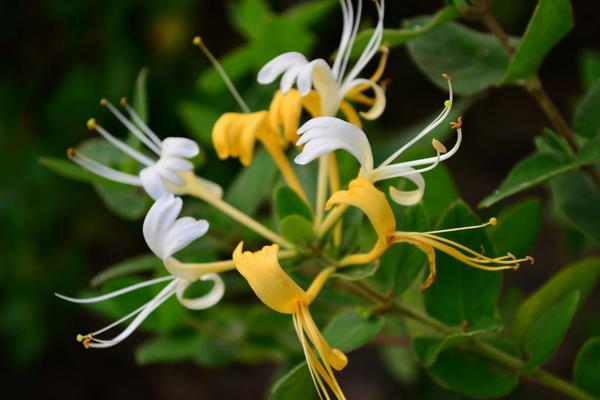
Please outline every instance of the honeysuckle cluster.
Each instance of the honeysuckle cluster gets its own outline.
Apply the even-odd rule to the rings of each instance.
[[[219,185],[197,176],[194,171],[193,159],[199,152],[199,146],[188,138],[173,137],[161,140],[124,99],[120,102],[128,113],[129,119],[107,100],[101,101],[148,150],[140,151],[113,136],[92,118],[87,126],[141,165],[137,174],[118,170],[94,160],[78,150],[69,149],[69,157],[80,166],[109,180],[142,187],[154,201],[144,220],[142,232],[149,249],[162,261],[167,274],[100,296],[80,299],[58,295],[63,299],[78,303],[92,303],[108,300],[151,285],[165,284],[163,289],[146,303],[117,321],[95,332],[77,336],[85,347],[110,347],[125,339],[158,307],[174,295],[185,308],[199,310],[214,306],[224,295],[225,285],[219,274],[237,271],[266,306],[277,312],[290,315],[316,389],[321,398],[346,398],[334,372],[342,370],[350,361],[343,352],[329,345],[311,316],[310,308],[335,272],[348,266],[366,264],[378,259],[393,245],[403,243],[413,245],[426,254],[430,271],[420,289],[427,290],[436,280],[436,253],[442,252],[474,268],[492,271],[515,269],[529,258],[518,259],[510,254],[499,257],[490,257],[443,237],[444,233],[460,230],[481,228],[497,223],[494,218],[481,225],[426,232],[405,232],[397,230],[392,206],[409,206],[421,202],[425,189],[424,173],[456,154],[462,141],[462,119],[448,123],[453,101],[452,78],[445,74],[449,94],[438,117],[381,163],[376,164],[367,135],[362,129],[361,119],[376,119],[385,109],[385,92],[380,83],[389,51],[381,46],[385,5],[383,0],[374,2],[378,17],[371,39],[353,64],[351,56],[362,13],[362,1],[340,0],[344,30],[332,65],[322,58],[310,61],[300,53],[290,52],[275,57],[258,72],[257,82],[268,85],[281,76],[280,84],[267,110],[251,112],[221,67],[200,38],[193,39],[212,62],[244,112],[225,112],[214,125],[212,135],[215,151],[221,159],[236,157],[244,166],[251,165],[256,141],[261,142],[274,160],[286,182],[314,212],[314,239],[311,245],[311,260],[321,254],[327,266],[319,270],[308,289],[303,289],[282,268],[281,261],[290,258],[301,259],[308,253],[302,245],[291,243],[278,233],[258,222],[226,202]],[[175,254],[210,231],[208,221],[179,216],[184,200],[179,196],[190,196],[209,204],[263,237],[267,243],[257,251],[244,251],[243,240],[231,252],[231,259],[206,263],[184,263],[175,258]],[[348,207],[357,207],[367,218],[378,238],[368,252],[343,254],[335,259],[323,253],[328,245],[341,250],[339,243],[343,215]],[[409,148],[425,139],[437,127],[445,123],[456,132],[456,139],[449,151],[438,139],[430,138],[434,155],[417,160],[397,161]],[[319,158],[319,170],[314,199],[308,198],[288,158],[289,147],[299,168]],[[341,188],[335,153],[340,150],[348,151],[358,162],[356,176],[345,188]],[[212,281],[212,290],[196,300],[183,296],[186,289],[197,280]],[[391,185],[387,194],[376,187],[378,183],[393,178],[402,178],[413,183],[416,189],[403,191]],[[382,56],[374,74],[369,79],[358,77],[379,50]],[[98,338],[104,333],[128,321],[127,327],[111,339]],[[358,113],[350,102],[367,105],[369,110]]]

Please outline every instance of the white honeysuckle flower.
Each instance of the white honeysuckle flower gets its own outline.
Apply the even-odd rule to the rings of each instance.
[[[105,106],[127,127],[130,132],[146,146],[157,157],[151,157],[118,139],[97,123],[94,118],[87,122],[88,129],[95,130],[109,142],[121,151],[134,159],[144,166],[137,175],[127,173],[113,169],[94,160],[74,149],[69,149],[68,154],[69,158],[82,167],[98,175],[110,180],[129,185],[140,186],[155,200],[170,193],[181,194],[178,188],[185,184],[184,174],[193,174],[193,164],[187,159],[195,156],[200,152],[197,143],[190,139],[181,137],[170,137],[161,141],[127,102],[124,97],[121,101],[133,122],[127,118],[106,99],[102,99],[101,104]],[[195,177],[206,190],[220,197],[223,189],[217,184],[201,178]]]
[[[144,221],[143,228],[144,237],[149,247],[156,256],[162,259],[164,264],[170,275],[135,284],[101,296],[79,299],[56,294],[60,298],[71,302],[83,304],[96,303],[117,297],[144,287],[151,286],[160,283],[168,282],[164,288],[151,300],[122,318],[101,329],[86,335],[78,335],[77,340],[83,343],[86,348],[106,348],[116,345],[131,335],[152,312],[168,299],[174,295],[183,306],[195,310],[205,309],[211,307],[220,301],[224,293],[224,282],[217,273],[208,273],[198,277],[192,276],[183,269],[181,273],[174,267],[181,264],[171,256],[176,253],[207,232],[209,225],[206,220],[196,220],[190,217],[177,218],[181,210],[183,202],[181,198],[175,197],[171,194],[167,194],[156,201],[150,209]],[[214,282],[211,290],[205,295],[195,299],[185,298],[184,291],[197,279]],[[111,329],[133,318],[133,319],[121,333],[109,340],[98,339],[97,336]]]
[[[375,95],[373,104],[369,110],[360,114],[366,119],[376,119],[384,110],[386,101],[384,89],[372,80],[357,77],[379,50],[383,34],[384,0],[374,2],[377,8],[378,18],[377,24],[369,41],[352,68],[346,73],[350,57],[360,22],[362,10],[362,0],[358,0],[356,14],[351,0],[340,0],[343,19],[343,27],[341,41],[332,67],[323,59],[308,61],[305,56],[297,52],[287,52],[272,59],[259,71],[257,79],[260,84],[269,84],[275,81],[279,76],[283,75],[280,81],[280,90],[284,93],[288,92],[295,83],[302,96],[307,96],[313,86],[319,95],[321,103],[321,113],[325,116],[335,116],[341,103],[352,90],[363,86],[372,89]]]
[[[411,205],[420,201],[425,190],[425,182],[421,173],[434,169],[440,162],[446,160],[456,153],[460,146],[462,138],[461,119],[456,123],[452,123],[451,127],[457,131],[457,141],[449,151],[437,140],[433,139],[432,144],[436,152],[436,156],[404,162],[393,163],[400,155],[442,123],[449,115],[453,99],[452,85],[449,76],[443,75],[448,80],[449,90],[449,99],[444,104],[444,108],[438,117],[418,134],[375,168],[371,146],[364,132],[354,125],[334,117],[320,117],[309,120],[298,131],[300,138],[296,145],[304,145],[302,152],[294,159],[297,164],[304,165],[330,152],[341,149],[348,151],[360,162],[362,174],[368,179],[374,182],[392,178],[402,177],[411,181],[417,186],[416,190],[402,191],[390,186],[390,196],[396,203],[404,205]]]

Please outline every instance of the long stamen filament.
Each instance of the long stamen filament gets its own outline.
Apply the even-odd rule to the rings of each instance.
[[[204,54],[211,63],[219,75],[238,104],[239,107],[246,113],[252,112],[237,90],[226,72],[220,63],[217,59],[207,47],[203,42],[200,36],[196,36],[193,40],[193,44],[200,48]]]
[[[120,101],[121,104],[126,110],[130,116],[132,118],[142,131],[142,132],[146,134],[148,138],[154,142],[158,148],[161,148],[162,142],[160,139],[152,130],[142,119],[137,113],[128,103],[127,99],[123,97]]]
[[[67,151],[67,156],[74,162],[83,168],[95,174],[112,181],[137,186],[141,186],[141,182],[138,176],[136,176],[113,169],[102,164],[90,158],[73,148],[69,148]]]
[[[463,227],[444,229],[432,231],[424,232],[424,234],[432,235],[435,234],[452,232],[483,228],[489,226],[494,226],[497,224],[497,220],[494,216],[488,220],[488,222],[477,225]]]
[[[161,155],[160,147],[158,146],[151,140],[122,114],[119,110],[114,107],[107,99],[101,99],[101,105],[106,106],[117,118],[122,123],[127,127],[129,131],[133,133],[135,137],[136,137],[150,149],[159,156]]]
[[[96,123],[95,119],[90,119],[87,123],[88,128],[91,130],[95,130],[102,135],[105,139],[116,147],[124,153],[128,155],[143,164],[147,166],[151,166],[156,163],[151,159],[143,154],[135,150],[131,147],[115,137],[103,128],[103,127]]]

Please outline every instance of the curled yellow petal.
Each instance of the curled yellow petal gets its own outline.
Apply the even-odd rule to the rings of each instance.
[[[362,122],[358,114],[352,105],[348,102],[344,100],[340,103],[340,108],[345,117],[346,120],[359,128],[362,128]]]
[[[279,264],[277,255],[280,247],[276,244],[268,246],[264,246],[260,251],[255,252],[243,251],[243,242],[240,242],[233,254],[233,261],[237,269],[240,273],[247,281],[260,300],[266,305],[276,311],[287,314],[292,314],[297,312],[300,303],[308,304],[306,292],[299,286],[287,275]]]
[[[213,128],[212,135],[213,144],[219,158],[224,159],[231,157],[235,157],[239,158],[241,163],[248,166],[252,161],[255,143],[259,135],[263,135],[268,128],[266,123],[267,111],[260,111],[260,112],[241,114],[243,113],[225,113],[218,119]]]
[[[368,263],[379,257],[384,252],[388,245],[388,236],[395,231],[396,225],[394,216],[391,208],[384,193],[375,188],[372,182],[363,178],[358,178],[350,182],[348,190],[335,192],[328,201],[326,205],[328,209],[335,205],[345,204],[359,208],[366,214],[374,229],[378,237],[378,240],[374,247],[369,253],[354,255],[347,257],[341,261],[340,265],[344,265]]]

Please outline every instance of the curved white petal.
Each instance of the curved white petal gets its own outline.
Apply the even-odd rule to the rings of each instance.
[[[182,199],[174,196],[171,193],[158,199],[151,207],[144,220],[143,227],[143,235],[149,248],[161,259],[165,259],[162,253],[163,234],[171,228],[175,222],[183,204]]]
[[[321,106],[321,111],[324,116],[335,116],[339,108],[340,104],[342,98],[339,93],[339,88],[335,77],[329,65],[323,59],[319,59],[314,61],[312,77],[313,86],[319,95]]]
[[[404,191],[399,190],[392,186],[389,187],[389,193],[392,200],[398,204],[406,206],[417,204],[423,197],[425,189],[425,181],[420,173],[412,168],[406,167],[401,175],[394,175],[397,176],[401,176],[413,182],[418,188],[414,190]],[[386,177],[382,175],[381,179],[385,179]],[[388,179],[394,176],[387,176]],[[396,172],[401,173],[398,169]]]
[[[183,281],[177,286],[176,293],[177,298],[182,305],[190,309],[197,310],[209,308],[213,306],[220,301],[224,294],[225,286],[221,277],[216,274],[206,274],[200,279],[204,281],[209,280],[213,281],[213,286],[210,292],[203,296],[195,299],[188,299],[184,297],[184,293],[190,283],[190,282]]]
[[[139,178],[142,186],[149,196],[156,200],[160,198],[165,195],[171,193],[163,182],[159,173],[155,166],[145,168],[140,171]]]
[[[340,97],[345,97],[346,93],[354,87],[365,84],[369,86],[373,91],[375,96],[374,103],[368,111],[364,112],[360,112],[360,114],[364,119],[371,120],[377,119],[381,115],[385,109],[386,105],[386,99],[385,92],[382,87],[370,80],[361,78],[360,79],[356,79],[350,82],[343,87],[341,91],[344,94]]]
[[[209,230],[209,223],[205,220],[196,220],[191,217],[184,217],[177,220],[169,230],[170,231],[165,232],[162,242],[162,249],[163,259],[166,259],[189,245],[193,241],[202,236]]]
[[[194,141],[190,139],[182,137],[170,137],[162,140],[161,151],[161,156],[177,157],[190,158],[195,156],[199,154],[199,148],[198,144]]]
[[[300,138],[296,145],[301,145],[305,144],[303,151],[296,157],[295,162],[302,165],[307,163],[324,154],[337,149],[344,149],[351,153],[361,164],[365,173],[369,173],[373,168],[373,159],[370,145],[366,136],[363,131],[352,124],[333,117],[319,117],[310,120],[301,127],[298,131]]]
[[[307,59],[300,53],[296,52],[286,52],[274,58],[262,67],[257,76],[257,81],[261,84],[269,84],[275,81],[279,75],[280,75],[289,68],[299,64],[304,64],[308,63]]]
[[[280,84],[280,91],[285,94],[291,89],[299,74],[306,66],[302,63],[301,65],[297,65],[290,68],[284,73],[281,79]]]

